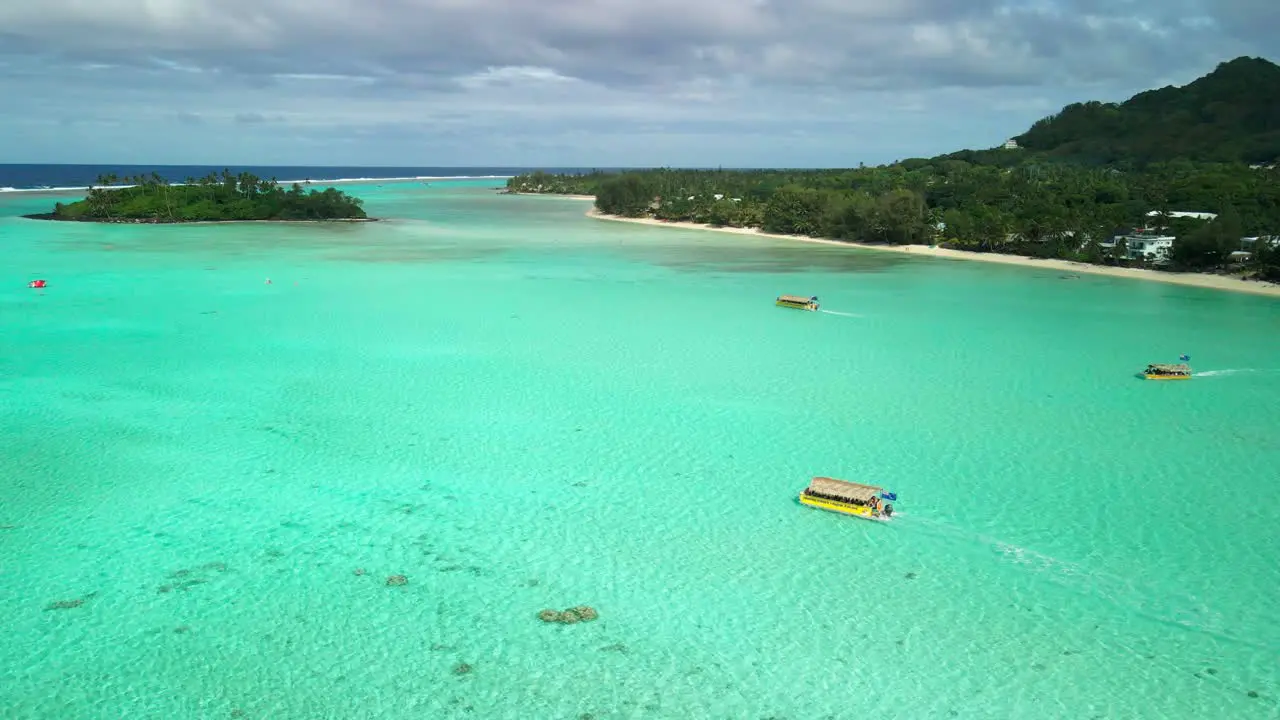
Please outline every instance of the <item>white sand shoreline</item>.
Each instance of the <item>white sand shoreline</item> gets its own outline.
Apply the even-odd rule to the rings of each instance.
[[[957,260],[985,262],[1060,271],[1149,281],[1208,289],[1238,292],[1280,298],[1280,285],[1258,281],[1248,281],[1233,277],[1200,273],[1177,273],[1134,268],[1111,267],[1058,259],[1041,259],[1014,255],[966,251],[919,245],[878,245],[762,232],[754,228],[713,227],[685,221],[663,221],[650,218],[627,218],[603,214],[593,207],[585,214],[595,219],[663,227],[710,231],[869,250]],[[589,196],[572,196],[578,199],[588,199]]]
[[[514,195],[530,197],[549,197],[565,199],[580,200],[589,200],[594,202],[596,197],[592,195],[570,194],[538,193],[504,191],[498,194]]]

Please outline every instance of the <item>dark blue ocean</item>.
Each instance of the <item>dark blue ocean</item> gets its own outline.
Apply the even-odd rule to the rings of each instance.
[[[280,181],[304,180],[323,181],[365,179],[467,177],[496,177],[516,175],[539,169],[551,173],[586,173],[598,168],[445,167],[367,167],[345,166],[279,166],[127,165],[0,164],[0,191],[29,190],[84,187],[94,183],[99,176],[111,174],[123,177],[157,173],[170,182],[182,182],[188,178],[197,178],[226,169],[234,173],[247,172],[265,179],[275,178]]]

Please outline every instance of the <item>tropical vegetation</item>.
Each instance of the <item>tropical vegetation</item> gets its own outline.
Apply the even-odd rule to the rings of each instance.
[[[1242,162],[1248,164],[1270,164],[1280,157],[1280,67],[1264,59],[1243,57],[1219,65],[1213,72],[1180,88],[1171,86],[1143,92],[1122,103],[1087,102],[1069,105],[1057,114],[1034,124],[1027,132],[1015,138],[1022,147],[1054,156],[1099,164],[1147,164],[1183,159],[1206,162]]]
[[[1265,60],[1239,58],[1185,87],[1146,92],[1120,105],[1069,106],[1062,113],[1038,122],[1007,148],[959,152],[927,159],[910,159],[883,166],[833,170],[700,170],[658,169],[560,176],[536,172],[509,179],[511,192],[595,195],[597,209],[605,214],[738,227],[859,242],[940,244],[958,249],[1194,271],[1242,270],[1263,278],[1280,280],[1280,162],[1280,88],[1280,69]],[[1176,236],[1171,251],[1151,254],[1131,251],[1129,244],[1153,235]],[[1196,116],[1185,110],[1208,102]]]
[[[134,177],[100,176],[83,200],[67,204],[57,203],[52,213],[36,216],[42,219],[105,222],[137,222],[160,223],[266,220],[281,221],[302,221],[368,219],[360,200],[333,188],[307,191],[296,183],[286,190],[273,179],[263,180],[249,173],[233,174],[225,169],[221,175],[213,174],[198,179],[188,178],[184,184],[172,184],[157,174]]]

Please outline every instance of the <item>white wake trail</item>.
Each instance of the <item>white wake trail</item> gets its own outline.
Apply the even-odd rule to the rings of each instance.
[[[1275,372],[1274,370],[1250,369],[1224,369],[1222,370],[1212,370],[1200,372],[1194,372],[1192,377],[1218,377],[1252,373],[1267,372]]]

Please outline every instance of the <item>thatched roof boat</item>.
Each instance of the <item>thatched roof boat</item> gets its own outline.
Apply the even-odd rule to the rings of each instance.
[[[811,481],[808,489],[817,494],[839,498],[850,502],[865,503],[877,497],[883,492],[885,488],[826,477],[814,477]]]
[[[819,476],[813,478],[808,486],[800,495],[800,502],[813,507],[859,516],[869,519],[886,520],[893,514],[893,507],[889,502],[897,499],[896,493],[887,491],[882,487]]]
[[[1188,379],[1193,375],[1190,366],[1184,363],[1176,364],[1162,364],[1154,363],[1147,366],[1143,373],[1144,377],[1148,379],[1164,380],[1175,379]]]
[[[819,306],[817,297],[804,297],[792,295],[781,295],[777,297],[775,304],[779,306],[810,310],[817,310]]]

